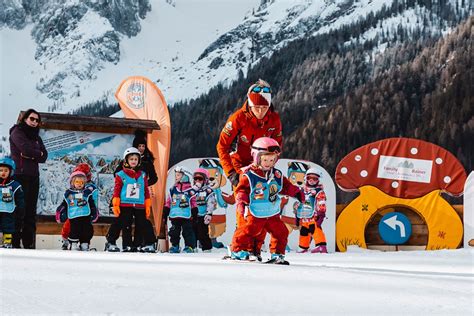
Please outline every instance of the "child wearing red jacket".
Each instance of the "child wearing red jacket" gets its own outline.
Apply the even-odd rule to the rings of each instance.
[[[130,147],[124,151],[123,166],[123,170],[117,172],[115,179],[115,184],[112,202],[114,215],[118,218],[119,225],[115,231],[109,231],[107,238],[108,243],[116,246],[116,241],[119,237],[120,231],[131,231],[130,227],[135,219],[135,228],[141,235],[145,231],[146,219],[150,217],[151,207],[151,202],[146,173],[139,169],[141,156],[139,150],[133,147]],[[131,234],[122,234],[124,251],[132,248],[132,239]],[[145,243],[147,246],[155,244],[154,238],[145,234]],[[111,246],[107,244],[106,248]]]
[[[281,151],[278,142],[272,138],[264,137],[256,139],[252,146],[252,152],[253,162],[243,174],[236,189],[237,211],[244,215],[246,219],[244,224],[237,228],[233,236],[231,258],[239,260],[248,260],[250,255],[247,250],[252,248],[252,243],[257,236],[264,230],[270,233],[276,241],[276,245],[275,252],[271,254],[271,258],[269,262],[280,264],[289,264],[284,260],[285,250],[288,239],[288,230],[280,217],[280,194],[288,195],[297,198],[300,202],[304,203],[304,194],[298,187],[293,185],[287,178],[283,176],[282,172],[274,167]]]

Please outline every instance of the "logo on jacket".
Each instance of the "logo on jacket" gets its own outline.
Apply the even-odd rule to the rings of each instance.
[[[278,190],[278,186],[276,184],[272,183],[270,186],[269,191],[269,201],[271,202],[275,202],[277,198]]]
[[[241,138],[242,142],[247,143],[249,143],[249,141],[245,135],[242,135]]]
[[[264,198],[264,187],[262,183],[260,182],[259,182],[255,185],[254,198],[256,200],[263,200]]]

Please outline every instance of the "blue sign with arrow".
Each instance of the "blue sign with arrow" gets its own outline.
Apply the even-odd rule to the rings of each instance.
[[[378,226],[380,235],[384,242],[391,245],[398,245],[403,244],[408,241],[411,235],[412,231],[411,223],[409,219],[403,214],[399,212],[392,212],[384,215],[380,221]]]

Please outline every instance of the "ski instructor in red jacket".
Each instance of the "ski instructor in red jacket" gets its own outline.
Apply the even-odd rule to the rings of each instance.
[[[221,132],[217,146],[217,150],[220,162],[226,175],[235,188],[239,182],[239,176],[242,172],[241,169],[251,164],[253,160],[251,156],[251,144],[257,139],[261,137],[269,137],[275,139],[282,147],[282,130],[280,116],[275,111],[271,101],[271,87],[266,81],[259,79],[256,83],[250,86],[247,93],[247,99],[243,106],[230,116]],[[236,147],[232,148],[235,140]]]

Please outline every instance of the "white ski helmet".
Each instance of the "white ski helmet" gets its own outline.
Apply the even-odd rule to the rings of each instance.
[[[182,178],[181,182],[191,182],[192,176],[193,178],[193,173],[187,168],[183,166],[178,166],[174,168],[175,173],[176,172],[178,172],[183,174],[183,178]]]
[[[141,156],[140,152],[137,148],[133,147],[128,147],[124,152],[123,157],[123,161],[124,167],[128,168],[131,166],[128,164],[127,157],[130,155],[134,154],[138,155],[139,159],[138,167],[140,165],[141,161]]]
[[[322,172],[318,170],[319,169],[312,167],[314,168],[310,168],[306,171],[304,179],[305,183],[307,182],[307,176],[311,174],[314,175],[316,175],[320,180],[322,176]]]

